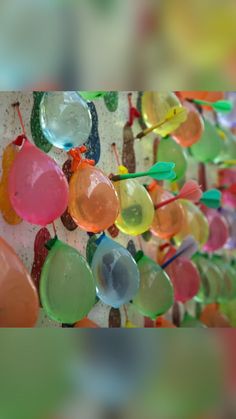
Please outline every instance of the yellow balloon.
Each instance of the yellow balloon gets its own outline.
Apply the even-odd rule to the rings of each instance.
[[[148,128],[160,124],[160,126],[153,131],[158,134],[164,137],[174,131],[185,121],[187,117],[187,113],[181,104],[179,100],[175,94],[171,92],[154,92],[148,91],[143,93],[142,100],[142,115],[145,122]]]
[[[147,231],[150,227],[152,223],[154,216],[154,206],[152,201],[148,193],[145,188],[138,181],[134,179],[129,179],[127,180],[123,180],[118,182],[114,182],[114,186],[117,192],[119,198],[120,204],[120,212],[118,217],[115,223],[119,230],[126,234],[134,236],[141,234]]]
[[[182,227],[180,231],[174,238],[177,245],[180,245],[185,237],[191,234],[199,244],[201,247],[207,242],[209,235],[209,225],[207,219],[198,207],[191,202],[187,200],[178,200],[181,204],[184,211],[184,218]]]

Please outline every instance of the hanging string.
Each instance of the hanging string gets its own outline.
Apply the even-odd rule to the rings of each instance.
[[[17,102],[13,104],[12,105],[17,112],[19,120],[24,136],[26,137],[26,132],[25,127],[23,121],[22,115],[20,109],[20,104],[21,103]]]
[[[139,246],[141,251],[143,251],[143,249],[142,240],[140,235],[138,235],[137,238]]]
[[[57,236],[57,232],[56,227],[54,221],[52,223],[54,234],[56,236]]]
[[[126,323],[129,321],[127,308],[126,305],[123,305],[125,316]]]
[[[112,148],[116,161],[117,165],[120,166],[121,164],[121,163],[117,147],[115,142],[113,143],[112,144]]]

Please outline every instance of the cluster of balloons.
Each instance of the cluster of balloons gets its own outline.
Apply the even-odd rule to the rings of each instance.
[[[19,223],[23,220],[43,227],[53,222],[67,211],[77,226],[86,232],[103,235],[93,237],[93,251],[86,260],[76,249],[59,240],[57,236],[47,243],[48,255],[42,268],[39,290],[40,302],[48,316],[57,322],[85,327],[92,321],[86,318],[98,299],[116,309],[130,303],[142,315],[154,320],[168,312],[175,302],[183,304],[192,299],[202,304],[218,303],[224,306],[236,300],[235,268],[222,257],[214,255],[215,250],[236,249],[236,218],[234,211],[236,204],[236,175],[227,168],[219,179],[225,207],[218,209],[213,202],[207,207],[197,194],[196,203],[185,190],[185,198],[167,190],[164,180],[175,181],[178,189],[183,184],[187,169],[187,157],[189,153],[200,164],[212,163],[225,164],[236,157],[236,141],[231,131],[230,117],[225,119],[224,128],[218,126],[204,116],[201,109],[211,109],[210,103],[224,98],[221,93],[197,92],[182,92],[174,93],[144,92],[141,101],[141,118],[148,131],[161,136],[155,154],[156,161],[160,162],[158,178],[153,175],[153,170],[146,173],[157,180],[144,186],[135,177],[146,174],[128,174],[124,167],[120,167],[121,178],[109,177],[95,166],[95,162],[82,157],[92,128],[92,120],[89,101],[106,97],[107,92],[45,92],[40,103],[40,124],[43,135],[50,144],[68,152],[71,158],[71,173],[68,179],[54,160],[28,141],[24,134],[6,148],[3,158],[3,173],[0,185],[0,209],[5,220],[12,225]],[[2,310],[0,314],[0,325],[30,327],[36,324],[39,308],[39,298],[32,280],[19,258],[4,240],[0,238],[0,250]],[[130,236],[138,236],[148,231],[159,240],[168,241],[168,252],[155,261],[140,251],[132,256],[129,251],[103,233],[111,226]],[[169,241],[180,247],[190,235],[203,253],[196,253],[191,261],[185,249],[178,254],[178,250]],[[197,100],[203,103],[200,110]],[[229,184],[231,196],[227,194]],[[220,121],[224,121],[222,114]]]

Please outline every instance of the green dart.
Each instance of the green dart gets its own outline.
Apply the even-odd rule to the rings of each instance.
[[[221,196],[222,196],[221,192],[217,189],[212,189],[203,193],[201,200],[200,198],[200,203],[201,203],[208,207],[208,208],[212,208],[216,209],[220,207],[221,205]]]
[[[225,100],[219,100],[215,102],[211,102],[202,100],[194,99],[193,102],[200,105],[206,105],[212,107],[215,111],[219,112],[228,113],[232,111],[233,110],[233,106],[232,102]]]
[[[140,172],[128,174],[115,175],[111,177],[112,182],[113,181],[118,181],[136,178],[140,177],[149,176],[156,180],[171,180],[175,179],[176,175],[174,170],[173,169],[175,168],[175,164],[171,162],[158,162],[153,166],[146,172]]]

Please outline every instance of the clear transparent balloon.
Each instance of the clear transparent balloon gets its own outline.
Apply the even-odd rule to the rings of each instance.
[[[106,237],[103,237],[94,255],[91,266],[96,283],[97,293],[98,296],[104,303],[116,308],[131,301],[137,292],[139,287],[140,277],[137,265],[135,261],[129,252],[125,248],[114,241]]]
[[[40,121],[43,132],[48,141],[55,146],[62,149],[69,150],[80,146],[87,141],[91,131],[92,125],[92,117],[87,102],[76,92],[46,92],[43,97],[40,107]]]

